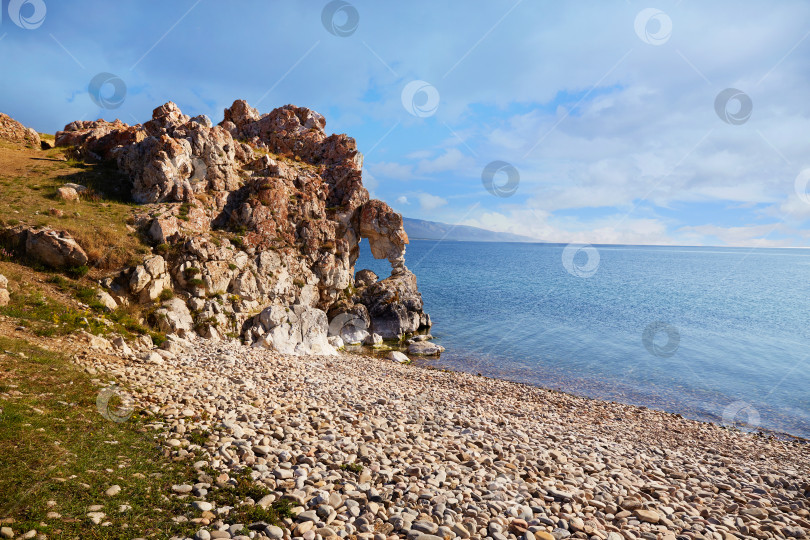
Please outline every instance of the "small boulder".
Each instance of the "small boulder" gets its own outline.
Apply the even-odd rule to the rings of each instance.
[[[156,352],[152,351],[147,351],[142,353],[140,357],[143,362],[149,364],[162,365],[164,361],[162,356]]]
[[[73,188],[69,187],[62,186],[62,187],[57,188],[57,195],[59,199],[70,202],[74,202],[79,200],[79,195],[77,191]]]
[[[253,319],[254,332],[262,335],[253,345],[278,351],[285,354],[302,355],[336,355],[335,348],[327,341],[327,333],[328,325],[326,313],[319,309],[297,304],[290,308],[274,305],[267,308]]]
[[[392,351],[388,353],[387,358],[388,359],[398,363],[407,363],[409,360],[408,356],[403,353],[399,351]]]
[[[363,341],[363,344],[367,346],[378,347],[383,345],[383,338],[379,335],[375,333],[370,333],[372,334],[367,335]]]
[[[416,342],[409,344],[408,351],[410,354],[422,356],[431,356],[438,355],[445,350],[445,348],[430,342]]]
[[[149,230],[149,234],[153,240],[159,244],[163,244],[170,243],[179,236],[179,228],[177,220],[174,216],[166,218],[157,218],[152,221],[152,224]]]
[[[159,330],[168,334],[176,334],[181,337],[185,337],[191,333],[194,326],[194,322],[191,313],[186,304],[181,298],[175,297],[163,302],[162,307],[155,312],[157,317]]]
[[[109,294],[106,291],[100,290],[96,293],[95,297],[104,307],[111,311],[117,309],[118,305],[114,298]]]
[[[87,187],[79,184],[73,183],[65,183],[62,187],[70,188],[74,189],[78,194],[80,194],[84,192],[88,189]]]
[[[359,288],[367,286],[377,282],[379,278],[372,270],[364,269],[357,272],[355,276],[355,287]]]
[[[341,349],[345,347],[345,344],[340,336],[330,336],[326,339],[328,339],[329,344],[333,346],[336,349]]]
[[[10,295],[8,289],[7,291],[8,282],[7,278],[0,273],[0,307],[8,305],[10,301]]]

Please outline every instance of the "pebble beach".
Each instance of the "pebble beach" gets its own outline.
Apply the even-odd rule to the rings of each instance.
[[[591,540],[805,538],[810,530],[810,445],[743,432],[651,409],[600,401],[466,373],[443,371],[350,353],[327,357],[282,355],[268,350],[199,339],[191,342],[175,341],[167,348],[121,358],[82,353],[75,360],[87,369],[116,376],[171,457],[195,460],[199,483],[173,487],[171,496],[185,499],[193,520],[201,526],[195,538],[222,538],[410,540],[464,539],[519,540],[561,540],[572,537]],[[261,500],[244,500],[241,504],[268,505],[281,498],[290,500],[294,517],[277,524],[229,522],[227,507],[216,507],[205,500],[208,491],[245,472],[272,492]],[[204,443],[196,444],[187,437],[195,431],[208,434]]]

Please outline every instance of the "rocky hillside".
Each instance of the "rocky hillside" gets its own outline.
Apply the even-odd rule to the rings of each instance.
[[[383,339],[400,341],[431,325],[412,273],[405,266],[405,247],[409,241],[401,217],[382,201],[372,200],[362,184],[362,158],[351,136],[325,134],[325,118],[312,110],[288,105],[263,115],[240,99],[224,112],[224,120],[215,126],[207,116],[188,117],[171,101],[154,110],[151,121],[131,126],[118,121],[76,121],[56,134],[55,141],[72,159],[109,165],[127,178],[126,191],[138,205],[131,224],[153,251],[136,264],[116,268],[99,279],[109,299],[117,305],[152,304],[146,321],[166,333],[182,336],[197,334],[210,338],[241,337],[244,342],[287,353],[330,354],[347,342],[379,343]],[[80,243],[64,231],[18,223],[1,231],[5,246],[20,255],[54,268],[75,268],[93,264]],[[369,241],[373,256],[390,260],[392,275],[380,281],[371,271],[353,278],[361,238]],[[65,183],[53,196],[65,200],[78,199],[87,186]],[[12,140],[38,146],[31,132],[20,125]]]

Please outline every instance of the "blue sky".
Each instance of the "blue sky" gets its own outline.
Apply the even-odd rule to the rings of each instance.
[[[53,132],[76,119],[117,118],[130,124],[148,120],[152,109],[171,99],[190,115],[207,114],[217,123],[233,100],[241,97],[263,112],[287,103],[313,108],[327,117],[327,131],[349,133],[365,155],[364,182],[372,193],[409,217],[478,226],[558,242],[771,246],[809,246],[810,197],[807,193],[810,163],[810,2],[784,0],[777,3],[742,1],[583,2],[499,1],[408,2],[242,1],[189,0],[126,2],[31,0],[3,0],[0,27],[0,110],[41,131]],[[126,83],[126,95],[119,109],[100,108],[88,94],[89,81],[99,73],[111,73]],[[492,194],[482,183],[482,172],[494,160],[510,164],[513,178],[503,170],[492,178]],[[716,105],[717,96],[727,88],[738,89],[737,97]]]

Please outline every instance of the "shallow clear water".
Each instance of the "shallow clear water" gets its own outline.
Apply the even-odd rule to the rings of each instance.
[[[434,340],[448,349],[435,364],[589,396],[658,408],[695,418],[810,437],[810,250],[729,248],[624,246],[594,246],[596,253],[567,251],[564,263],[564,244],[482,243],[414,240],[407,249],[406,264],[417,276],[427,312],[432,316]],[[390,274],[389,262],[374,260],[365,241],[355,269],[370,268],[384,278]]]

